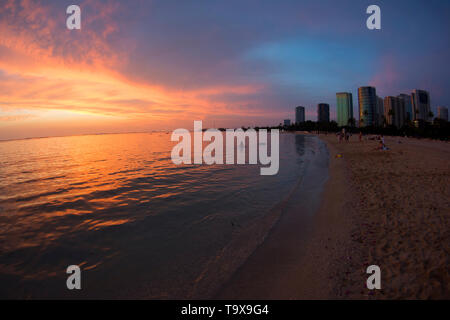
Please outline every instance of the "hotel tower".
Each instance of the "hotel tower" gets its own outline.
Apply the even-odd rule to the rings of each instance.
[[[337,103],[337,122],[339,126],[348,126],[349,124],[349,120],[353,118],[353,102],[352,95],[351,93],[343,92],[339,92],[341,93],[336,93]]]
[[[378,100],[377,97],[376,90],[374,87],[366,86],[358,88],[358,95],[360,127],[376,125],[377,107]]]
[[[330,121],[329,108],[329,104],[324,103],[320,103],[317,107],[317,121],[320,122],[328,122]]]
[[[417,120],[428,121],[429,119],[429,114],[431,110],[430,105],[430,96],[428,92],[424,90],[421,90],[417,89],[412,92],[412,101],[413,111],[414,115],[413,120]]]
[[[299,107],[296,107],[296,112],[295,121],[297,124],[305,122],[305,107],[301,106],[297,106]]]

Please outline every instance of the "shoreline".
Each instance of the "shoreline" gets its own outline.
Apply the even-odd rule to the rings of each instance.
[[[214,298],[220,299],[450,299],[450,278],[448,266],[450,262],[450,230],[449,207],[450,145],[445,142],[420,140],[396,137],[385,137],[389,151],[377,151],[378,141],[365,139],[360,143],[355,135],[349,142],[338,143],[335,135],[316,135],[327,147],[329,155],[328,171],[329,175],[320,195],[320,204],[310,221],[292,220],[292,213],[282,216],[262,245]],[[378,265],[381,270],[381,290],[368,290],[366,268],[371,265]],[[304,236],[295,235],[294,230],[303,223]]]
[[[329,159],[329,152],[326,147],[326,143],[315,136],[321,145],[322,151],[327,153],[325,156],[322,154],[309,164],[311,166],[302,180],[301,185],[288,202],[284,211],[263,242],[212,298],[217,299],[231,299],[235,300],[250,299],[289,299],[324,298],[328,296],[322,288],[311,291],[312,287],[325,282],[326,278],[318,282],[316,277],[318,264],[316,254],[311,258],[310,244],[313,237],[316,212],[321,207],[324,189],[329,183],[328,169],[330,164]],[[301,197],[307,197],[307,201],[301,201]]]

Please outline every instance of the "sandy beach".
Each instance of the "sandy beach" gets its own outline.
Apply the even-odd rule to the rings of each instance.
[[[385,137],[389,151],[376,150],[378,142],[366,139],[359,143],[357,136],[353,136],[348,143],[339,143],[335,135],[319,135],[327,144],[330,154],[329,177],[322,195],[320,208],[309,227],[308,238],[302,242],[303,249],[299,250],[298,243],[283,241],[283,250],[299,252],[294,260],[295,266],[269,262],[265,268],[263,262],[271,259],[263,249],[253,260],[262,262],[256,267],[255,263],[245,265],[217,297],[221,298],[298,299],[450,299],[449,253],[450,235],[449,221],[450,193],[449,185],[450,165],[450,145],[444,142],[391,137]],[[366,268],[370,265],[378,265],[381,270],[381,290],[368,290],[366,286]],[[263,273],[267,280],[263,291],[244,289],[251,287],[251,279],[257,279]],[[274,243],[265,243],[266,247],[276,247]],[[271,233],[277,233],[278,224]],[[245,287],[239,284],[245,281]]]
[[[342,213],[349,222],[342,225],[344,244],[339,256],[334,258],[336,272],[333,277],[335,284],[330,297],[343,298],[413,299],[437,299],[450,297],[449,285],[450,281],[449,270],[450,254],[449,250],[450,238],[449,218],[450,198],[449,180],[450,172],[450,145],[445,142],[392,137],[386,137],[386,144],[390,150],[386,151],[375,150],[379,143],[369,140],[359,141],[355,135],[350,143],[339,143],[334,136],[322,136],[334,154],[333,162],[344,162],[342,167],[353,201]],[[382,275],[382,290],[369,291],[364,287],[366,277],[365,268],[372,264],[380,266]],[[342,158],[335,158],[336,153],[342,154]]]

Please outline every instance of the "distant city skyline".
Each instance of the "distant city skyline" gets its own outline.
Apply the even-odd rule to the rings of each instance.
[[[336,92],[336,116],[334,119],[330,117],[330,107],[328,103],[319,103],[316,107],[316,119],[306,119],[320,122],[326,122],[335,121],[340,126],[354,125],[362,127],[367,126],[383,126],[390,125],[400,128],[409,121],[414,121],[419,120],[429,122],[437,118],[448,121],[448,108],[443,106],[438,106],[436,114],[431,108],[431,99],[428,91],[420,89],[415,89],[409,94],[401,93],[396,96],[391,96],[381,97],[377,95],[376,88],[371,86],[358,87],[357,116],[354,115],[353,102],[353,98],[351,92]],[[295,121],[292,123],[300,123],[305,121],[304,115],[306,108],[302,106],[295,107]],[[297,120],[302,118],[302,122]]]

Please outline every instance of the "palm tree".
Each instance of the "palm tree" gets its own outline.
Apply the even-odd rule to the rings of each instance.
[[[394,123],[394,119],[395,113],[393,109],[390,109],[388,112],[388,113],[390,120],[390,125],[393,125]]]
[[[364,124],[367,116],[368,116],[369,112],[366,110],[364,110],[362,114],[363,116],[361,117],[360,115],[360,127],[362,123],[363,124]]]
[[[348,126],[353,127],[354,127],[356,122],[355,118],[351,117],[353,118],[348,119]]]

